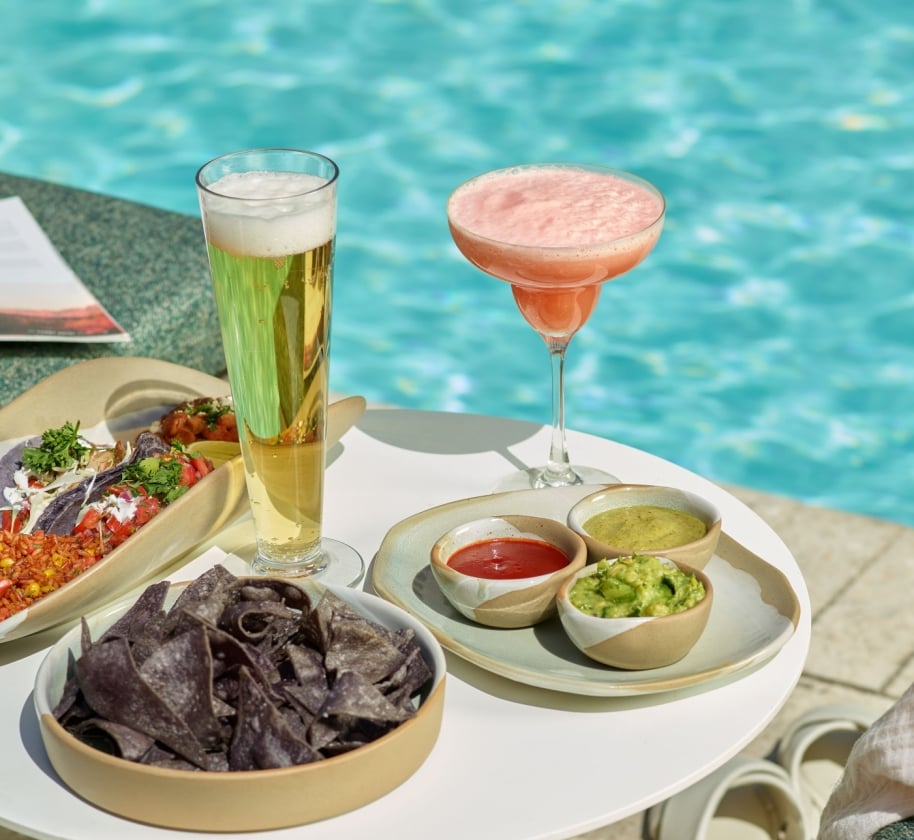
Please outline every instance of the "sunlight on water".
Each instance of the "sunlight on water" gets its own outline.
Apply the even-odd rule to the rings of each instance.
[[[0,167],[196,215],[193,175],[198,165],[227,150],[264,145],[308,147],[332,156],[342,167],[333,374],[335,388],[421,408],[495,413],[549,422],[548,364],[545,350],[515,309],[508,288],[467,265],[450,242],[443,210],[448,192],[469,176],[501,165],[553,159],[597,162],[634,170],[660,185],[668,200],[668,224],[655,252],[631,274],[605,288],[599,309],[571,346],[568,375],[569,425],[653,451],[713,478],[914,524],[908,505],[914,468],[914,296],[911,286],[914,233],[914,6],[904,0],[849,0],[841,4],[771,0],[762,14],[733,0],[514,3],[374,0],[279,1],[254,6],[241,0],[146,4],[131,0],[48,0],[28,5],[4,23],[6,75],[29,83],[0,85]]]

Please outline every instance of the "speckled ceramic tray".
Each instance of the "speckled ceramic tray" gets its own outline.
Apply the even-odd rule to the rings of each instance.
[[[203,396],[224,396],[229,392],[228,385],[218,378],[164,361],[133,357],[114,357],[89,360],[57,372],[0,410],[0,437],[9,443],[79,419],[82,431],[92,439],[130,439],[170,407],[187,399]],[[240,458],[235,458],[217,469],[89,570],[28,608],[0,622],[0,644],[70,620],[114,598],[148,578],[240,515],[248,506]],[[9,447],[0,442],[0,452]]]
[[[446,649],[487,670],[519,682],[548,689],[592,696],[621,696],[654,693],[689,687],[735,674],[760,664],[775,655],[794,633],[801,610],[793,588],[782,572],[723,533],[717,552],[705,568],[716,589],[710,620],[701,638],[687,656],[673,665],[650,670],[626,671],[600,665],[581,654],[565,634],[557,617],[531,628],[505,630],[479,626],[460,615],[443,597],[429,569],[429,550],[436,540],[450,528],[474,518],[511,513],[551,517],[563,522],[572,504],[594,490],[592,486],[511,492],[462,500],[414,515],[394,526],[386,535],[371,566],[371,584],[377,593],[413,614],[431,630]]]

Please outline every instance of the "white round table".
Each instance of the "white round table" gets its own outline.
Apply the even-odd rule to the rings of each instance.
[[[673,485],[701,493],[720,507],[726,532],[785,574],[801,605],[796,632],[770,660],[729,679],[673,692],[621,697],[591,697],[536,688],[490,673],[449,653],[444,717],[437,745],[413,777],[385,797],[351,813],[323,822],[277,831],[245,834],[245,838],[300,838],[304,840],[338,840],[343,837],[409,840],[541,840],[570,837],[624,818],[670,796],[711,772],[754,738],[780,709],[800,677],[810,642],[810,606],[806,587],[796,562],[781,540],[758,516],[722,488],[665,460],[597,437],[568,432],[572,461],[605,468],[625,482]],[[490,417],[371,408],[331,454],[325,501],[325,534],[353,545],[369,564],[390,527],[417,512],[452,501],[487,494],[504,473],[541,463],[549,447],[548,427]],[[45,650],[62,632],[53,630],[0,646],[0,824],[34,837],[74,840],[153,840],[234,837],[230,834],[194,834],[136,824],[100,811],[76,797],[56,778],[44,752],[29,692]]]

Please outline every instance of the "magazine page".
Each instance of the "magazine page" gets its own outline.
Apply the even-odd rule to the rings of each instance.
[[[128,342],[131,338],[112,317],[65,262],[19,197],[0,199],[0,341],[43,342]]]

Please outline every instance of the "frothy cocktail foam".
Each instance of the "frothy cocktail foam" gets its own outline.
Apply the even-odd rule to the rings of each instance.
[[[209,243],[230,253],[255,257],[277,257],[306,252],[329,241],[335,235],[335,187],[320,190],[327,182],[326,178],[302,173],[260,172],[228,174],[210,185],[203,215]]]
[[[483,175],[463,185],[450,198],[448,210],[451,220],[473,235],[508,244],[538,247],[576,247],[601,245],[644,231],[660,217],[663,206],[660,198],[644,186],[613,174],[570,167],[523,168]]]

